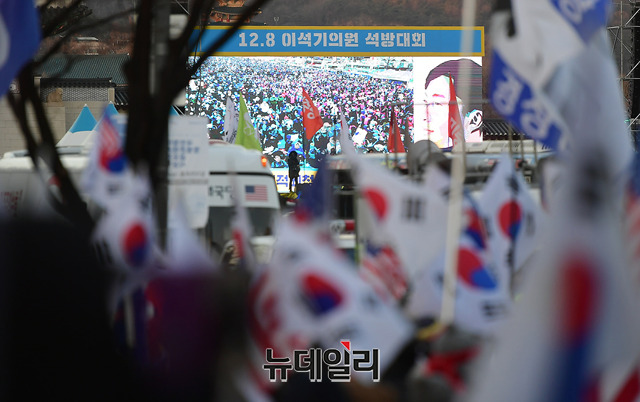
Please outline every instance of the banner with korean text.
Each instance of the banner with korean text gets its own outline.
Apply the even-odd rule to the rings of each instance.
[[[407,26],[397,27],[327,27],[305,26],[284,27],[264,26],[247,26],[240,28],[215,54],[219,56],[434,56],[484,56],[484,27],[411,27]],[[198,56],[224,35],[229,27],[217,26],[206,26],[199,42],[197,40],[202,28],[197,26],[192,34],[190,42],[191,55]],[[462,32],[468,29],[473,31],[473,44],[471,52],[463,53],[460,47]]]

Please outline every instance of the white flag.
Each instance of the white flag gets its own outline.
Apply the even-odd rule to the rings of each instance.
[[[172,219],[172,225],[168,228],[167,243],[167,269],[177,271],[191,272],[199,270],[216,271],[216,267],[209,254],[195,232],[191,227],[188,219],[185,204],[184,197],[180,194],[176,203],[170,212]]]
[[[490,247],[495,259],[498,268],[505,276],[509,276],[524,267],[533,256],[540,244],[540,233],[543,217],[539,206],[532,196],[522,174],[515,170],[514,162],[507,154],[503,154],[500,158],[484,187],[478,203],[481,214],[485,220],[489,236]]]

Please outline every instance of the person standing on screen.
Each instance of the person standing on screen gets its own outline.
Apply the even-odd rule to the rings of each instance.
[[[468,78],[465,84],[471,86],[471,98],[473,99],[474,91],[481,90],[482,80],[482,67],[471,60],[464,59],[446,61],[431,70],[425,80],[423,98],[425,109],[423,130],[416,132],[414,141],[425,139],[431,140],[440,148],[450,147],[454,144],[448,135],[449,101],[457,101],[460,112],[464,117],[463,121],[465,141],[470,142],[482,142],[481,130],[482,122],[482,113],[481,106],[471,102],[470,108],[465,108],[460,98],[450,99],[449,81],[451,76],[457,95],[461,89],[460,81],[463,74]]]
[[[290,192],[293,192],[292,188],[294,183],[297,191],[298,187],[298,181],[300,168],[298,159],[298,155],[296,151],[291,151],[288,157],[289,179],[289,188]]]

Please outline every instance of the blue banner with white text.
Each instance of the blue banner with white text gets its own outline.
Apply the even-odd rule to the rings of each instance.
[[[222,56],[463,56],[484,56],[484,27],[463,28],[459,27],[295,27],[245,26],[237,31],[215,55]],[[200,29],[194,30],[190,43],[191,55],[200,55],[224,35],[228,27],[208,26],[204,31],[202,38],[197,42]],[[470,51],[462,52],[461,46],[464,29],[470,30],[473,39]]]

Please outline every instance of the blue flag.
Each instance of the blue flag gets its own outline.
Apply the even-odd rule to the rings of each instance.
[[[0,2],[0,92],[3,93],[8,89],[11,82],[18,73],[22,67],[32,56],[38,49],[41,37],[41,30],[37,11],[32,0],[5,0]]]

